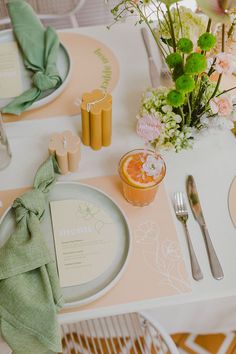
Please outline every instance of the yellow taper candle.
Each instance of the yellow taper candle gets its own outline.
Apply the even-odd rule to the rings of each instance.
[[[99,150],[103,146],[108,146],[111,144],[112,128],[112,97],[110,94],[106,93],[99,89],[95,89],[90,93],[85,93],[82,97],[81,111],[82,121],[82,140],[85,145],[89,145],[95,150]]]
[[[65,131],[61,133],[54,133],[50,138],[49,147],[48,149],[50,154],[52,154],[56,157],[61,173],[65,174],[69,172],[75,172],[78,168],[80,157],[80,137],[73,135],[71,131]]]

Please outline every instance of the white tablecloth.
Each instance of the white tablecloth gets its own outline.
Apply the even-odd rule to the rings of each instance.
[[[170,332],[183,331],[203,332],[235,330],[236,326],[234,316],[236,304],[236,233],[231,221],[228,210],[227,199],[230,184],[236,172],[236,140],[230,132],[210,133],[196,141],[193,151],[185,151],[178,154],[165,152],[164,157],[167,164],[166,186],[170,196],[177,190],[185,190],[185,179],[188,174],[194,175],[197,185],[210,234],[225,274],[224,280],[218,281],[212,277],[203,238],[199,228],[190,213],[189,227],[194,247],[204,274],[204,279],[200,282],[192,281],[193,290],[191,294],[159,299],[148,299],[142,302],[121,305],[111,308],[106,308],[95,311],[80,311],[76,313],[61,316],[60,320],[64,322],[79,319],[147,309],[151,309],[153,316],[158,318]],[[113,26],[109,31],[104,27],[96,27],[77,29],[79,33],[86,34],[99,39],[108,45],[115,52],[120,64],[120,80],[113,94],[114,103],[113,108],[113,141],[112,146],[96,152],[84,146],[82,148],[82,157],[79,172],[60,178],[64,180],[73,180],[117,173],[117,163],[121,155],[131,149],[142,146],[142,142],[135,133],[136,115],[138,111],[141,93],[150,84],[148,74],[148,64],[140,33],[139,28],[128,24]],[[9,167],[0,173],[0,190],[16,188],[32,184],[33,176],[41,162],[46,158],[49,135],[53,132],[69,129],[75,132],[80,131],[80,121],[79,116],[73,117],[62,117],[6,124],[6,127],[12,149],[13,158]],[[181,224],[175,220],[179,237],[189,272],[190,265],[186,242]]]

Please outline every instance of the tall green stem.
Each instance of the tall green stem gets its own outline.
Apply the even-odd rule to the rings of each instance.
[[[164,56],[164,52],[167,56],[167,53],[165,49],[163,48],[158,40],[156,35],[149,22],[142,12],[138,6],[135,8],[137,9],[141,19],[145,22],[149,29],[155,41],[163,56]]]
[[[219,88],[222,77],[222,73],[221,73],[218,78],[216,86],[214,91],[207,103],[208,104],[213,97],[215,97],[216,94]],[[222,49],[222,52],[224,52],[225,48],[225,26],[226,25],[222,24],[222,47],[221,45]]]
[[[192,112],[190,100],[190,96],[189,94],[187,99],[188,105],[188,111],[189,109],[188,115],[186,121],[187,126],[190,126],[192,117]]]
[[[212,20],[209,18],[207,26],[206,32],[210,32],[211,24],[212,24]]]
[[[171,36],[172,40],[173,48],[174,52],[176,52],[176,42],[174,30],[173,22],[170,10],[170,8],[171,7],[167,6],[167,13],[170,25]]]

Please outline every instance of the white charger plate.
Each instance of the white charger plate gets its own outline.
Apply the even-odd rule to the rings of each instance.
[[[37,100],[27,109],[27,111],[35,109],[44,106],[52,101],[62,93],[69,81],[71,73],[71,62],[69,54],[65,47],[61,43],[60,45],[57,60],[57,66],[60,76],[62,80],[62,84],[58,88],[45,91],[41,94]],[[20,69],[22,84],[23,92],[27,90],[32,87],[32,72],[31,72],[25,68],[20,50],[17,52],[19,53]],[[0,44],[15,41],[14,35],[12,30],[1,31],[0,40]],[[13,98],[4,98],[4,99],[0,97],[0,109],[10,102],[11,102]]]
[[[236,229],[236,178],[235,176],[231,183],[229,190],[228,197],[228,206],[231,219],[234,226]]]
[[[75,182],[61,182],[56,183],[49,195],[49,201],[77,199],[96,204],[106,212],[111,217],[114,222],[116,230],[117,244],[116,254],[110,267],[105,272],[95,279],[89,282],[76,286],[62,288],[65,303],[65,307],[69,307],[78,306],[92,302],[102,296],[112,288],[118,281],[126,268],[130,253],[131,245],[131,234],[129,224],[124,213],[115,202],[108,195],[96,188],[83,184]],[[0,248],[3,245],[15,229],[15,218],[12,209],[8,208],[0,220]],[[50,249],[55,257],[55,253],[52,224],[49,207],[49,204],[46,208],[45,217],[41,225],[43,233]]]

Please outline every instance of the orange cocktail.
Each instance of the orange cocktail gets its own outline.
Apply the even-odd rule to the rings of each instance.
[[[119,166],[119,173],[122,181],[123,191],[124,196],[127,201],[134,205],[139,206],[144,206],[150,204],[154,200],[158,187],[160,183],[163,179],[165,175],[166,171],[166,167],[164,161],[161,156],[150,150],[139,149],[131,151],[123,156],[120,161]]]

